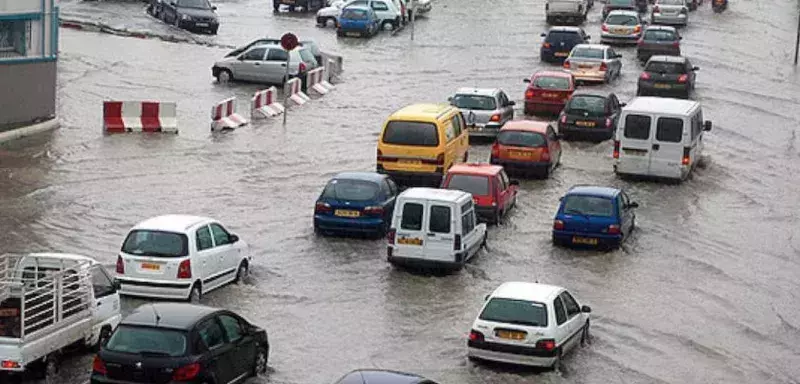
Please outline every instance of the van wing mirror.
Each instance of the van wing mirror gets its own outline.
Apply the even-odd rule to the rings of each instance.
[[[218,9],[217,6],[213,6],[212,5],[211,10],[216,11]]]
[[[484,297],[484,301],[488,301],[490,297],[490,294],[488,294]]]
[[[705,121],[704,124],[704,131],[710,131],[712,128],[712,122],[710,121]]]
[[[622,102],[618,104],[621,106],[619,107],[625,107],[627,104],[628,103]]]
[[[540,35],[541,37],[545,37],[548,35],[545,33],[541,33]]]
[[[581,308],[581,312],[586,313],[591,313],[591,308],[589,306],[585,305],[584,304]]]

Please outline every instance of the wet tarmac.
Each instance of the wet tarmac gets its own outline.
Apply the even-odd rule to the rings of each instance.
[[[436,0],[428,18],[419,18],[413,43],[408,28],[393,36],[385,32],[370,40],[337,39],[332,28],[315,28],[312,15],[273,15],[266,1],[216,1],[222,23],[218,37],[196,37],[218,47],[61,30],[58,107],[63,128],[53,133],[0,146],[0,252],[52,250],[92,255],[112,268],[126,230],[142,219],[169,212],[215,216],[252,245],[256,262],[248,285],[223,288],[204,297],[205,304],[228,307],[268,329],[271,344],[270,375],[254,383],[328,383],[354,368],[375,367],[417,372],[443,383],[800,383],[800,143],[796,131],[800,123],[800,73],[790,66],[798,5],[792,1],[733,1],[726,13],[714,15],[707,5],[691,15],[690,25],[683,33],[683,50],[699,68],[697,97],[715,128],[706,137],[705,166],[683,185],[620,181],[612,173],[611,143],[566,143],[561,166],[549,180],[524,180],[518,205],[504,225],[490,228],[489,247],[462,272],[448,276],[428,276],[392,269],[386,261],[383,240],[316,238],[311,227],[313,203],[325,181],[340,170],[374,170],[376,138],[384,118],[398,108],[413,102],[442,101],[459,86],[500,86],[519,101],[525,89],[521,79],[546,66],[538,60],[539,34],[545,30],[543,1]],[[593,309],[593,344],[568,357],[563,374],[473,365],[465,357],[465,339],[484,296],[499,284],[513,279],[565,285]],[[344,74],[334,93],[290,111],[285,128],[277,118],[218,135],[210,133],[210,105],[235,94],[243,107],[258,85],[216,85],[209,69],[228,49],[264,35],[277,36],[288,30],[318,41],[323,49],[345,56]],[[605,253],[553,248],[549,231],[558,199],[572,184],[621,185],[639,204],[636,233],[621,250]],[[178,101],[180,135],[101,134],[102,99]],[[145,15],[142,3],[62,1],[62,16],[166,35],[187,35]],[[623,76],[611,85],[595,88],[616,92],[624,102],[633,96],[640,66],[634,62],[634,48],[624,48]],[[64,362],[62,383],[86,382],[92,357],[84,354]],[[584,28],[598,38],[601,3],[596,3]],[[469,159],[488,159],[488,145],[472,146]],[[126,312],[146,301],[125,299]]]

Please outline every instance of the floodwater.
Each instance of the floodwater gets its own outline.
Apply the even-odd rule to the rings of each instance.
[[[226,224],[252,245],[256,261],[249,284],[222,288],[205,296],[205,304],[228,307],[268,329],[272,346],[269,376],[253,382],[290,383],[327,383],[354,368],[373,367],[412,371],[446,383],[799,383],[800,379],[800,141],[800,73],[790,65],[798,4],[788,0],[732,1],[726,13],[713,15],[706,1],[684,31],[683,50],[699,68],[697,95],[715,128],[706,137],[706,166],[682,185],[619,181],[612,172],[611,144],[566,143],[561,166],[549,180],[523,181],[519,204],[503,226],[490,228],[489,247],[462,272],[447,276],[426,276],[393,269],[386,261],[382,240],[318,238],[311,229],[313,202],[327,179],[341,170],[374,170],[376,137],[385,116],[408,103],[442,101],[459,86],[500,86],[519,101],[525,88],[522,79],[547,66],[538,61],[539,34],[545,30],[543,1],[436,0],[430,16],[418,19],[413,42],[408,28],[393,36],[385,32],[370,40],[337,39],[331,28],[315,28],[312,15],[273,15],[267,1],[217,1],[222,24],[218,37],[201,36],[195,39],[213,46],[131,38],[62,29],[57,101],[62,128],[52,134],[0,146],[0,245],[7,252],[50,250],[92,255],[112,268],[125,232],[138,221],[167,212],[211,215]],[[593,344],[568,357],[563,374],[472,365],[465,360],[465,339],[484,296],[503,281],[536,281],[567,286],[593,310]],[[343,55],[345,72],[333,93],[290,111],[285,128],[278,119],[262,121],[229,133],[211,134],[209,114],[213,102],[236,95],[243,114],[256,85],[216,85],[209,68],[232,47],[263,35],[278,36],[287,30],[318,41],[324,50]],[[582,183],[621,186],[639,203],[636,233],[621,250],[605,253],[556,249],[550,242],[550,223],[559,198],[571,185]],[[178,101],[180,134],[104,136],[101,132],[102,99]],[[189,35],[145,16],[143,3],[63,1],[62,16],[166,35]],[[623,76],[609,86],[595,87],[617,93],[624,102],[632,97],[640,66],[634,62],[634,48],[624,48]],[[92,356],[81,355],[64,362],[63,384],[87,381]],[[599,38],[600,3],[596,4],[584,28]],[[471,148],[470,159],[488,159],[487,145]],[[126,311],[146,301],[124,299]]]

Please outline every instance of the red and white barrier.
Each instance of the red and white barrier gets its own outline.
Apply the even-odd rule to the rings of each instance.
[[[284,94],[288,96],[289,99],[297,105],[302,105],[311,100],[309,96],[302,92],[302,82],[300,78],[292,78],[286,82]]]
[[[214,105],[211,110],[211,119],[212,117],[211,129],[215,131],[219,130],[236,128],[247,124],[247,120],[238,114],[236,112],[236,97],[231,97],[220,102]]]
[[[176,113],[176,103],[172,102],[130,101],[105,101],[103,104],[103,127],[104,131],[112,133],[129,132],[163,132],[178,133]]]
[[[324,95],[336,88],[326,80],[325,68],[320,67],[307,72],[307,88],[314,91],[320,95]]]
[[[274,86],[267,89],[256,91],[251,101],[251,119],[254,118],[258,114],[264,117],[272,117],[280,115],[285,111],[285,107],[281,103],[277,102],[277,90]]]

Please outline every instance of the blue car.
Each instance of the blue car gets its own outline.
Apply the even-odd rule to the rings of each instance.
[[[314,232],[324,234],[329,232],[348,233],[365,233],[383,236],[391,224],[391,220],[398,189],[396,185],[388,176],[371,172],[344,172],[337,175],[329,181],[316,202],[314,216]]]
[[[552,234],[554,245],[588,246],[612,249],[620,246],[623,241],[633,230],[635,226],[635,217],[634,208],[638,208],[638,203],[631,202],[627,194],[621,189],[607,187],[589,186],[574,186],[560,200],[560,205],[555,217]]]
[[[378,31],[380,27],[380,21],[371,7],[355,6],[348,6],[343,9],[339,18],[337,33],[338,36],[360,36],[367,37],[374,36]]]
[[[569,55],[573,47],[578,44],[589,43],[590,37],[582,28],[569,26],[554,26],[546,33],[540,35],[545,38],[540,49],[540,57],[542,61],[552,63],[562,63]]]

